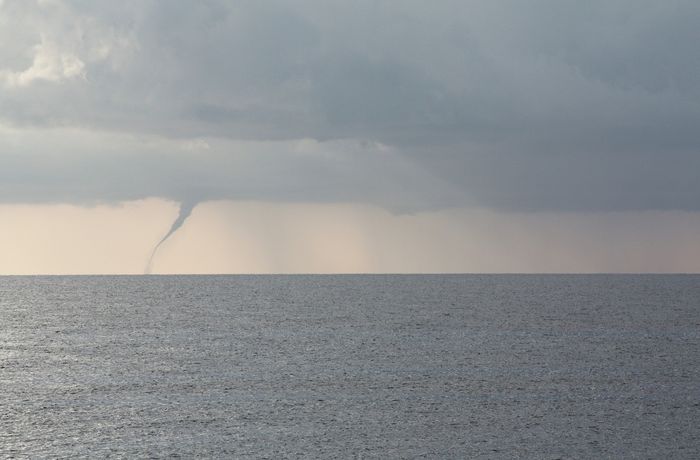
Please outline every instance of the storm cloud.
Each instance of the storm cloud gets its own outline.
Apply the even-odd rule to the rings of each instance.
[[[564,0],[502,1],[265,1],[134,1],[4,0],[0,2],[0,201],[8,203],[72,202],[77,203],[114,202],[154,196],[189,202],[223,199],[370,203],[401,212],[472,205],[522,211],[700,210],[700,29],[700,4],[693,1],[610,0],[585,2]]]

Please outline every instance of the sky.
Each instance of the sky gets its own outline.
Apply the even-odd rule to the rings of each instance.
[[[700,272],[700,13],[700,3],[693,0],[521,0],[358,1],[312,0],[227,1],[143,0],[0,0],[0,274],[71,273],[280,273],[431,272]]]

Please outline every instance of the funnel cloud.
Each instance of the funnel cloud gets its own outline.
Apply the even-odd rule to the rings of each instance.
[[[144,274],[151,274],[153,261],[161,245],[180,228],[191,214],[193,210],[196,206],[198,202],[181,202],[178,215],[167,234],[157,243],[152,252],[144,271]]]

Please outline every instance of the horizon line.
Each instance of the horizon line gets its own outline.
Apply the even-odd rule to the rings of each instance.
[[[147,274],[143,273],[45,273],[23,274],[0,274],[0,277],[104,277],[112,276],[117,277],[157,277],[180,276],[199,276],[203,277],[228,276],[511,276],[515,275],[520,276],[596,276],[604,275],[611,276],[627,276],[631,275],[638,276],[675,276],[679,275],[692,276],[700,275],[700,272],[329,272],[325,273],[311,272],[287,273],[283,272],[277,273],[268,273],[151,273]]]

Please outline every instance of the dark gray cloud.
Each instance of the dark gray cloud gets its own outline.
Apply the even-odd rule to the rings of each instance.
[[[247,198],[264,200],[361,201],[407,210],[472,204],[519,210],[579,210],[700,209],[700,51],[700,6],[696,1],[603,0],[467,1],[263,1],[128,1],[124,2],[4,0],[0,9],[0,115],[6,140],[0,143],[0,198],[4,201],[110,201],[155,196],[183,199]]]
[[[394,148],[374,142],[346,140],[319,142],[309,139],[290,141],[235,141],[222,138],[193,140],[119,134],[91,133],[62,128],[43,130],[0,130],[0,150],[14,152],[0,155],[0,202],[65,203],[95,204],[160,196],[183,202],[193,202],[228,198],[250,200],[319,202],[374,203],[399,212],[465,204],[463,191],[429,172]]]

